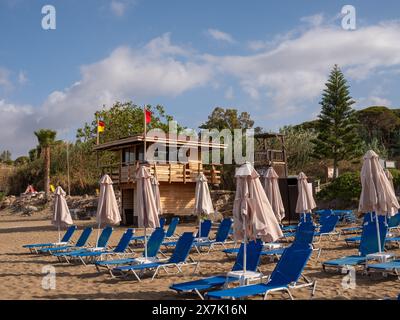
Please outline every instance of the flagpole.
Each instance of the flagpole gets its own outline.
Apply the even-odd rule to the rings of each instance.
[[[97,113],[96,112],[96,117],[97,127],[96,125],[97,137],[96,144],[99,145],[99,118]]]
[[[68,191],[68,196],[70,196],[70,174],[69,157],[69,143],[67,140],[67,175]]]
[[[146,155],[147,139],[147,127],[146,110],[146,105],[144,105],[144,110],[143,108],[144,114],[144,163],[146,160]]]

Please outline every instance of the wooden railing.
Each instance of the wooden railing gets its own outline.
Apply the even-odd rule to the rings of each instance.
[[[219,184],[221,181],[221,172],[218,165],[209,165],[205,167],[200,163],[194,162],[190,162],[186,164],[180,163],[164,163],[150,164],[150,172],[157,177],[159,182],[163,182],[174,183],[174,182],[187,183],[195,182],[199,172],[203,172],[208,180],[209,183],[214,184]],[[102,167],[104,173],[108,173],[111,177],[115,185],[116,184],[135,183],[135,177],[136,171],[139,165],[137,161],[135,163],[116,165]]]
[[[267,164],[273,162],[284,162],[284,152],[281,150],[277,150],[269,149],[267,150],[261,150],[255,151],[254,156],[254,161],[256,165],[259,164]]]

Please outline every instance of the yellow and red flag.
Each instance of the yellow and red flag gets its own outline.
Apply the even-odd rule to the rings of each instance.
[[[98,121],[98,133],[103,132],[104,132],[105,128],[105,124],[104,121]]]

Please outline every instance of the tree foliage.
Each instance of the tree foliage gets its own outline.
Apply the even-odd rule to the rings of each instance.
[[[343,74],[337,65],[335,65],[325,86],[320,104],[322,108],[316,124],[317,138],[313,140],[315,147],[314,157],[318,159],[332,159],[334,168],[334,177],[336,177],[337,170],[339,162],[343,160],[350,160],[360,155],[360,141],[357,129],[357,122],[355,116],[355,112],[351,106],[355,103],[351,97],[349,91],[349,87]]]

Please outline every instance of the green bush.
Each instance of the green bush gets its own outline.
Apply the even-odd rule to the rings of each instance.
[[[317,200],[327,201],[338,200],[345,202],[349,202],[359,198],[361,191],[361,187],[360,174],[357,172],[350,173],[350,172],[341,175],[317,194]]]
[[[4,192],[0,192],[0,204],[2,202],[6,195]]]
[[[391,173],[393,177],[393,183],[396,191],[397,190],[398,190],[400,186],[400,170],[396,169],[389,169],[389,170]]]

